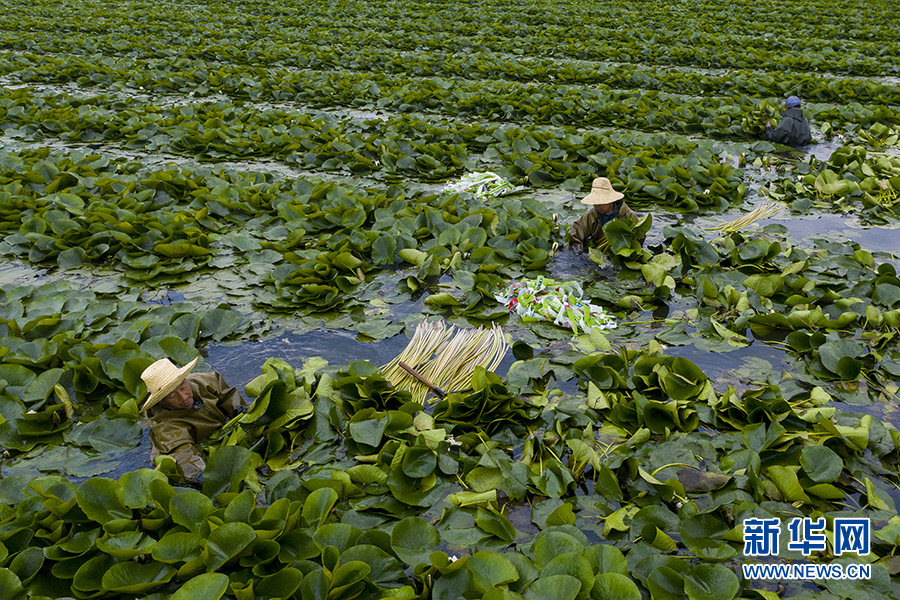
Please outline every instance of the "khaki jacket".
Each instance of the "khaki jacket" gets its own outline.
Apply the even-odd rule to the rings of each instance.
[[[601,224],[600,215],[592,205],[579,219],[572,224],[569,234],[569,243],[572,250],[579,252],[586,251],[590,244],[597,245],[605,239]],[[625,219],[638,220],[638,215],[623,202],[615,218],[621,220]]]
[[[205,462],[196,445],[227,422],[235,413],[236,408],[242,404],[241,396],[236,388],[228,386],[220,374],[216,372],[194,373],[187,376],[195,400],[202,400],[203,406],[184,410],[170,409],[159,403],[148,409],[147,414],[150,424],[151,456],[154,460],[160,453],[172,456],[181,469],[186,480],[194,481],[203,473]]]

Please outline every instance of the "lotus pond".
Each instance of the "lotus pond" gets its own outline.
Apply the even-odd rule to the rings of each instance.
[[[899,25],[894,3],[772,2],[484,2],[282,1],[276,4],[0,0],[0,275],[0,598],[258,599],[691,600],[900,598],[900,413],[900,150]],[[184,364],[196,357],[255,402],[247,414],[203,443],[209,458],[201,490],[184,486],[171,459],[152,463],[139,407],[142,369],[164,355]],[[465,390],[424,400],[394,386],[382,372],[426,318],[465,328],[501,324],[511,348],[495,372],[477,368]],[[575,330],[520,317],[495,299],[511,283],[539,277],[580,283],[584,298],[613,315],[615,329]],[[565,233],[594,177],[606,175],[644,219],[607,225],[608,251],[579,256],[565,249]],[[825,519],[823,547],[804,555],[783,536],[771,556],[744,557],[746,519]],[[791,94],[802,97],[816,143],[800,152],[761,141],[762,126]],[[744,576],[744,564],[868,565],[868,579],[761,580]],[[442,188],[478,170],[495,172],[526,191],[488,201]],[[838,552],[835,519],[871,519],[870,554]],[[758,209],[769,212],[751,223],[735,222]]]

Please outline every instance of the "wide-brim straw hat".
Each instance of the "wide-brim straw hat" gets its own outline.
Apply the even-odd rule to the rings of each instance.
[[[612,204],[625,196],[623,194],[614,190],[609,179],[604,177],[593,179],[591,192],[581,200],[581,203],[587,205],[599,205]]]
[[[159,402],[169,394],[178,388],[197,363],[197,358],[180,369],[168,359],[164,358],[153,363],[144,370],[141,376],[146,385],[150,395],[140,410],[145,411]]]

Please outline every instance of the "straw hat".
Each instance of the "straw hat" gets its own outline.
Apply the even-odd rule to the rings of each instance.
[[[198,359],[196,358],[180,369],[165,357],[153,363],[144,370],[141,376],[151,394],[140,410],[144,411],[153,406],[179,387],[184,380],[194,367]]]
[[[587,205],[600,205],[611,204],[624,197],[622,193],[615,191],[612,186],[610,180],[604,177],[600,177],[593,180],[591,192],[581,200],[581,203]]]

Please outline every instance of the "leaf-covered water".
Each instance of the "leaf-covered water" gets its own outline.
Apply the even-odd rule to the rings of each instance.
[[[900,359],[900,248],[896,15],[887,2],[851,8],[809,1],[787,5],[559,4],[401,5],[362,0],[336,6],[287,1],[275,6],[128,2],[113,9],[91,4],[8,3],[0,44],[0,501],[0,597],[247,598],[731,598],[896,596]],[[164,355],[185,363],[197,356],[256,401],[248,413],[204,443],[209,459],[202,492],[183,487],[172,460],[152,464],[139,408],[142,368]],[[404,348],[416,325],[428,317],[466,328],[500,322],[513,347],[495,373],[476,370],[468,390],[422,402],[392,387],[378,370]],[[809,557],[787,548],[786,526],[776,561],[872,565],[866,581],[769,582],[745,579],[741,524],[746,518],[821,517],[832,527],[837,516],[871,518],[872,553],[838,558],[833,539]],[[494,296],[513,281],[540,276],[581,282],[587,299],[615,315],[616,329],[581,334],[511,314]],[[608,176],[645,220],[608,227],[609,252],[579,255],[565,249],[565,231],[584,209],[578,202],[595,176]],[[784,95],[800,95],[818,143],[797,153],[761,140],[764,120],[777,117]],[[448,179],[487,169],[529,188],[527,192],[489,202],[441,191]],[[781,211],[736,232],[714,229],[771,201]],[[789,21],[793,37],[772,36]]]

